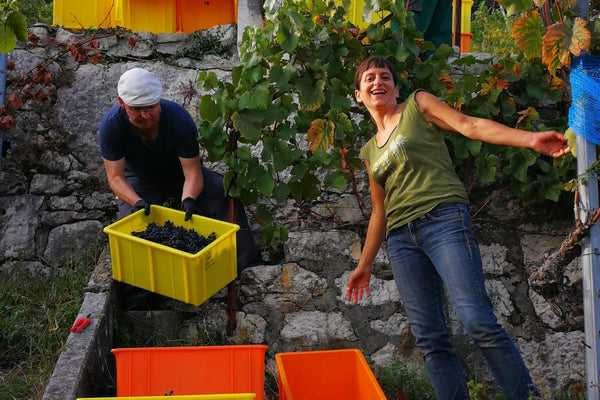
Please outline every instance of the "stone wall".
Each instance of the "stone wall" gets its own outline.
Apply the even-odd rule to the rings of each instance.
[[[97,132],[100,118],[116,101],[116,84],[121,72],[138,65],[155,72],[164,84],[164,97],[182,103],[196,116],[200,91],[190,98],[185,95],[196,81],[199,71],[210,70],[225,80],[236,60],[235,50],[227,56],[205,56],[200,60],[177,57],[177,50],[194,45],[186,34],[155,34],[140,32],[104,35],[100,40],[100,49],[106,61],[100,64],[78,63],[67,55],[57,58],[50,67],[55,77],[55,95],[48,104],[27,103],[16,115],[16,128],[3,133],[5,148],[0,179],[0,270],[9,273],[15,268],[23,268],[41,276],[54,268],[68,268],[83,247],[98,253],[107,245],[102,228],[116,219],[116,207],[106,181],[98,149]],[[383,248],[375,262],[371,286],[371,297],[357,305],[348,304],[344,298],[346,279],[359,259],[366,223],[351,192],[347,190],[325,196],[314,207],[337,218],[341,224],[322,223],[317,229],[305,223],[292,230],[288,241],[279,253],[263,249],[265,264],[244,270],[239,276],[237,328],[231,340],[236,343],[263,343],[268,345],[268,363],[275,369],[273,359],[276,352],[338,348],[360,348],[374,365],[382,365],[395,357],[408,356],[418,357],[418,353],[406,340],[407,324],[387,262],[387,253]],[[519,206],[508,197],[501,196],[486,208],[485,216],[473,220],[481,246],[488,289],[498,318],[515,340],[534,375],[544,374],[544,381],[556,387],[578,380],[584,372],[583,331],[570,329],[558,319],[544,299],[527,286],[528,269],[542,261],[544,253],[558,247],[573,225],[571,221],[558,221],[539,226],[510,224],[504,221]],[[50,59],[60,52],[60,45],[83,39],[83,35],[46,26],[35,26],[30,29],[41,39],[37,47],[29,44],[11,52],[8,58],[16,63],[8,75],[9,94],[20,77],[41,61]],[[184,334],[193,338],[202,327],[225,333],[227,321],[227,297],[224,290],[197,308],[175,301],[163,305],[164,309],[182,311]],[[460,350],[469,372],[482,377],[490,377],[485,365],[464,334],[451,306],[447,309],[454,343]],[[213,28],[225,45],[235,47],[237,34],[235,26]],[[572,285],[581,285],[579,266],[570,265]],[[359,187],[364,202],[369,203],[366,180],[361,176]],[[285,215],[302,219],[302,213],[291,204]],[[135,34],[139,38],[132,49],[128,39]]]

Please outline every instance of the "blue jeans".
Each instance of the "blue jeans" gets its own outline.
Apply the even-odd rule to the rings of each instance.
[[[468,399],[469,395],[465,379],[458,358],[449,341],[443,305],[443,285],[453,302],[459,317],[467,333],[482,352],[507,400],[526,400],[533,385],[527,369],[517,348],[496,319],[484,285],[482,265],[478,244],[473,234],[467,206],[460,203],[435,207],[431,212],[389,232],[388,247],[390,261],[397,288],[418,347],[421,351],[438,399]]]

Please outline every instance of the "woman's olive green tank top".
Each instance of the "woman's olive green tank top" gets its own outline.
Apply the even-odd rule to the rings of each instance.
[[[428,212],[439,205],[454,203],[468,204],[469,200],[463,185],[456,174],[442,132],[436,127],[429,124],[420,112],[415,96],[417,92],[413,92],[405,101],[399,122],[387,141],[382,147],[378,147],[374,136],[361,148],[360,156],[369,163],[371,178],[386,190],[384,203],[387,217],[387,235],[395,228],[403,225]]]

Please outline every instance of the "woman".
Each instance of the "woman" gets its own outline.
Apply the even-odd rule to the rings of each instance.
[[[527,399],[534,386],[517,348],[497,321],[485,289],[479,248],[472,231],[467,205],[469,201],[465,189],[455,173],[441,130],[459,132],[469,138],[495,144],[530,148],[550,156],[559,157],[569,152],[566,139],[559,132],[551,131],[534,133],[510,128],[490,120],[471,117],[457,112],[426,91],[416,91],[403,103],[397,103],[399,91],[393,66],[382,56],[371,56],[360,64],[355,75],[355,100],[366,107],[378,131],[360,151],[369,175],[372,210],[365,243],[358,265],[349,277],[347,289],[347,300],[357,303],[365,293],[368,297],[371,265],[382,243],[386,237],[391,266],[400,297],[438,398],[443,399],[469,399],[468,389],[458,359],[449,342],[443,307],[443,284],[447,290],[466,331],[483,354],[507,399]]]

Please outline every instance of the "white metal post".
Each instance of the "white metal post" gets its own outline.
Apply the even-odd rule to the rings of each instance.
[[[600,272],[599,268],[600,236],[600,228],[595,223],[590,230],[589,237],[582,241],[582,254],[581,258],[582,272],[585,337],[585,355],[587,390],[587,400],[600,400],[600,344]],[[579,218],[585,218],[586,211],[591,212],[599,209],[597,173],[593,172],[587,175],[586,170],[597,160],[596,145],[589,142],[581,136],[577,136],[577,164],[578,176],[585,179],[580,179],[579,190],[582,214]],[[581,17],[587,20],[589,16],[589,0],[578,0]]]
[[[587,400],[600,400],[600,377],[598,372],[600,368],[599,342],[600,336],[600,272],[599,268],[600,236],[600,229],[597,223],[591,227],[589,236],[582,241],[582,254],[581,258],[582,272],[585,337],[585,355],[587,390]],[[586,176],[585,170],[596,160],[596,145],[578,135],[577,140],[577,155],[578,175],[584,178],[579,186],[579,190],[581,205],[581,218],[585,218],[586,211],[590,212],[598,209],[598,184],[596,172]]]

